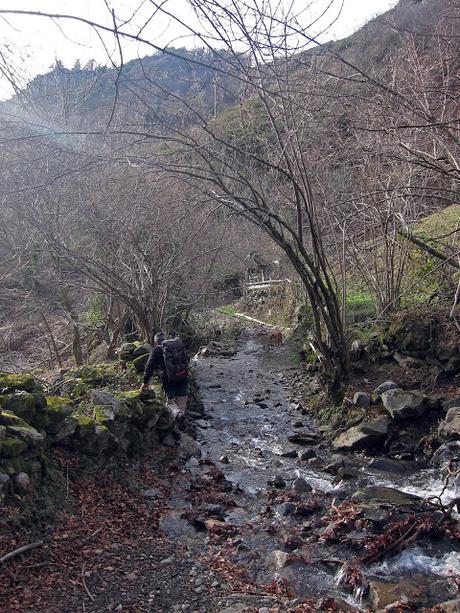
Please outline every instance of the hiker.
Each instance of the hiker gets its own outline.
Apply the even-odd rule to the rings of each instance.
[[[149,357],[145,367],[143,384],[141,388],[141,392],[146,391],[149,387],[149,382],[155,370],[161,370],[161,381],[167,400],[167,404],[174,416],[182,423],[187,406],[188,394],[188,360],[181,340],[177,338],[176,339],[166,340],[164,331],[160,331],[155,334],[153,345],[150,351]]]

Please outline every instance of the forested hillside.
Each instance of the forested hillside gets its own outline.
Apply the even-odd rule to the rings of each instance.
[[[189,311],[198,300],[201,304],[224,279],[244,270],[244,257],[252,250],[286,262],[288,276],[299,275],[313,308],[318,346],[334,371],[346,349],[344,323],[347,293],[361,296],[379,312],[396,309],[412,295],[402,287],[414,247],[408,240],[417,230],[417,220],[458,201],[458,50],[456,2],[404,2],[344,40],[311,48],[309,36],[290,23],[286,40],[276,38],[281,21],[274,12],[272,48],[262,36],[241,30],[242,49],[236,53],[229,39],[205,50],[173,49],[111,68],[91,64],[68,69],[59,63],[2,105],[2,228],[4,234],[2,264],[3,346],[21,356],[21,349],[57,343],[67,357],[70,328],[90,344],[95,323],[109,345],[123,314],[135,319],[144,332]],[[455,226],[444,237],[429,236],[434,268],[445,259],[448,273],[458,268]],[[235,14],[222,17],[219,28],[239,27]],[[445,293],[452,301],[456,286],[454,278]],[[297,52],[290,53],[291,37],[298,37]],[[50,327],[59,338],[49,340]],[[427,247],[422,236],[416,247]],[[438,288],[428,283],[435,296]]]

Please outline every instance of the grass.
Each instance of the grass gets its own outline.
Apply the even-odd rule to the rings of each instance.
[[[219,307],[218,306],[215,310],[219,312],[220,313],[227,315],[234,315],[237,311],[236,312],[236,307],[234,305],[230,304],[231,305],[226,305]]]

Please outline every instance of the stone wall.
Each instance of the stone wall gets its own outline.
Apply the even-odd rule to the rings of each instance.
[[[0,502],[9,493],[25,494],[36,488],[46,474],[49,450],[54,447],[66,447],[78,453],[100,458],[119,453],[134,455],[149,447],[156,445],[172,428],[171,418],[164,405],[159,386],[144,393],[137,391],[106,391],[91,386],[96,383],[95,379],[75,376],[82,373],[76,369],[69,372],[63,385],[75,398],[45,395],[43,388],[31,375],[17,375],[0,372]],[[104,376],[98,383],[104,386]],[[99,366],[99,375],[104,370]]]

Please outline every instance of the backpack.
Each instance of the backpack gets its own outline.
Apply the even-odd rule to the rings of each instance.
[[[178,338],[163,341],[162,346],[166,372],[169,382],[182,381],[188,377],[188,359],[182,341]]]

